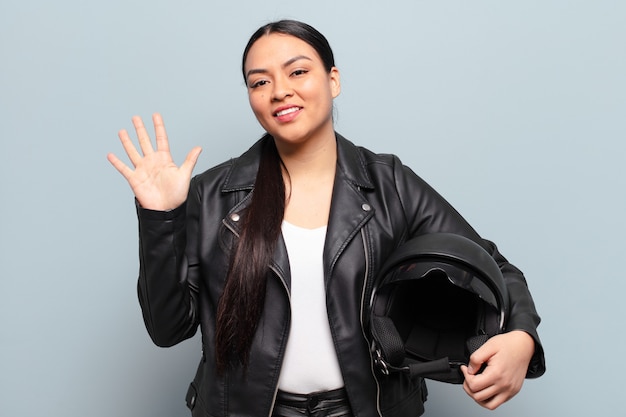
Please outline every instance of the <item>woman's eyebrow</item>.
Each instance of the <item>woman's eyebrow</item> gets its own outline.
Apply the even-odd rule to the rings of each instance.
[[[313,61],[308,56],[304,55],[298,55],[288,60],[284,63],[282,65],[283,69],[298,61],[303,59],[306,60]],[[268,72],[268,69],[259,68],[257,69],[252,69],[247,72],[246,77],[248,77],[254,74],[263,74]]]
[[[287,67],[292,64],[298,61],[298,60],[302,60],[302,59],[311,61],[311,58],[308,57],[304,55],[299,55],[297,56],[292,58],[287,61],[283,64],[283,68]]]

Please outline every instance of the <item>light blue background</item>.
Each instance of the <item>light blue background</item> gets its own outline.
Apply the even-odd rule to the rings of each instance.
[[[145,331],[136,297],[137,229],[131,190],[104,158],[109,151],[123,155],[116,131],[131,128],[130,117],[136,113],[147,119],[156,111],[163,113],[178,163],[193,145],[204,146],[197,172],[244,151],[261,133],[249,107],[239,68],[241,51],[253,30],[270,20],[288,17],[307,21],[322,31],[332,43],[343,78],[343,93],[337,101],[337,129],[352,140],[376,151],[396,153],[439,191],[486,237],[497,242],[502,252],[525,272],[544,322],[540,328],[549,370],[543,378],[527,381],[520,395],[493,413],[480,408],[456,386],[431,383],[426,416],[623,416],[625,303],[626,169],[626,2],[616,0],[434,1],[235,1],[231,2],[140,0],[79,1],[3,0],[0,8],[0,416],[131,417],[188,416],[182,400],[201,353],[198,337],[166,350],[152,345]]]

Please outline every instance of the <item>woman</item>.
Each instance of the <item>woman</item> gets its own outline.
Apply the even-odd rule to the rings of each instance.
[[[316,29],[297,21],[278,21],[261,27],[251,38],[243,53],[242,68],[252,110],[267,134],[241,156],[190,178],[201,150],[193,148],[180,168],[173,163],[163,122],[158,114],[153,116],[157,145],[155,150],[140,118],[132,118],[142,153],[135,148],[125,130],[118,134],[134,170],[109,153],[108,159],[128,181],[136,196],[140,233],[140,273],[138,290],[146,327],[156,345],[171,346],[194,335],[199,325],[202,332],[203,356],[187,398],[193,416],[288,416],[293,415],[420,416],[427,394],[422,379],[398,375],[385,377],[374,369],[369,349],[369,332],[362,323],[367,321],[367,304],[377,270],[394,249],[409,238],[426,233],[449,232],[467,236],[489,250],[505,275],[512,305],[507,332],[492,338],[473,354],[467,367],[463,367],[465,391],[482,406],[493,410],[518,392],[525,377],[539,376],[544,372],[543,353],[536,330],[539,320],[522,274],[499,253],[493,244],[481,238],[445,200],[393,156],[376,154],[354,145],[334,131],[332,116],[333,100],[341,91],[340,77],[328,42]]]

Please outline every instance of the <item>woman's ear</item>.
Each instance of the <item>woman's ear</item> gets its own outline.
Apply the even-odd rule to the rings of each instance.
[[[335,98],[340,95],[341,89],[340,74],[338,69],[336,67],[332,67],[329,74],[329,79],[332,97]]]

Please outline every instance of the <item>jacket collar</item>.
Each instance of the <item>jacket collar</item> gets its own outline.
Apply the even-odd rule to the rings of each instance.
[[[265,140],[271,140],[271,136],[265,135],[259,140],[249,149],[238,158],[234,159],[230,170],[222,187],[222,192],[229,192],[253,189],[260,160],[262,145]],[[338,155],[338,166],[345,178],[355,186],[359,188],[372,189],[373,185],[365,166],[362,156],[357,146],[336,132]]]
[[[370,205],[362,190],[374,188],[366,167],[365,162],[358,147],[340,135],[336,134],[338,150],[338,164],[333,191],[331,207],[323,256],[325,276],[328,280],[335,269],[337,260],[350,240],[352,240],[374,214],[374,210]],[[250,191],[254,188],[254,184],[260,160],[262,144],[264,140],[271,140],[270,136],[266,135],[258,141],[247,151],[238,158],[232,161],[232,166],[222,187],[222,192]],[[281,234],[274,256],[273,267],[282,279],[289,292],[291,282],[288,255]],[[231,209],[229,216],[223,219],[235,233],[239,232],[238,212],[244,209],[249,203],[249,194]],[[342,271],[347,277],[352,271]]]

